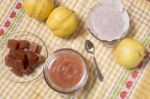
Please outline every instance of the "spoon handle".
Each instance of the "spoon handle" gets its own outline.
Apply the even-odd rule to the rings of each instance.
[[[95,66],[99,80],[102,81],[104,80],[104,78],[99,68],[95,57],[93,55],[93,58]]]

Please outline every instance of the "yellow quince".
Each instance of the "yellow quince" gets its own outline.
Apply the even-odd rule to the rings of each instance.
[[[61,37],[65,37],[73,33],[77,29],[78,21],[77,17],[74,11],[71,10],[65,7],[61,6],[62,7],[55,8],[49,16],[47,22],[46,20],[46,24],[48,27],[49,28],[53,31],[54,35]]]

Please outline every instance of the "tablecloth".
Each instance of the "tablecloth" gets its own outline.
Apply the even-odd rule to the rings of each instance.
[[[48,49],[49,54],[60,46],[66,46],[75,50],[79,51],[85,58],[88,64],[89,72],[89,77],[88,81],[86,85],[80,92],[77,98],[80,99],[140,99],[150,99],[150,62],[140,68],[128,69],[124,68],[118,64],[116,62],[113,54],[114,48],[110,48],[105,45],[101,42],[94,38],[88,31],[85,22],[87,14],[91,7],[98,2],[102,2],[97,0],[54,0],[56,6],[62,5],[74,10],[78,16],[80,20],[79,26],[77,32],[65,39],[56,37],[52,34],[51,30],[46,27],[45,22],[41,22],[34,19],[26,15],[22,7],[23,5],[23,0],[0,0],[0,45],[5,42],[9,39],[9,35],[18,31],[26,31],[37,34],[43,40],[46,45]],[[63,97],[58,93],[49,88],[45,82],[42,75],[34,81],[29,83],[16,83],[8,80],[7,75],[2,73],[2,70],[0,70],[0,99],[62,99]],[[150,3],[145,0],[124,0],[124,8],[128,11],[130,18],[130,30],[128,34],[129,37],[132,37],[142,42],[145,46],[150,40]],[[90,39],[94,44],[96,48],[95,51],[95,55],[98,62],[100,68],[105,78],[103,82],[100,82],[97,78],[95,71],[94,65],[92,61],[91,56],[85,51],[84,47],[84,43],[86,39]]]

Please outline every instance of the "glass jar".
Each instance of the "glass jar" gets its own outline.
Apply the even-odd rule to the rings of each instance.
[[[45,80],[49,87],[50,87],[54,90],[60,93],[67,94],[69,95],[74,93],[76,92],[83,87],[86,83],[88,79],[88,70],[86,62],[83,56],[78,52],[72,49],[65,48],[57,50],[50,55],[46,62],[44,66],[44,68],[43,72]],[[80,78],[79,76],[80,74]]]

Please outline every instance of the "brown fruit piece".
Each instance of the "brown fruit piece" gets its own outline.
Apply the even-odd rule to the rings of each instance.
[[[7,47],[11,49],[12,50],[17,50],[18,48],[19,42],[16,40],[11,39],[9,40],[8,41]]]
[[[34,67],[37,63],[38,55],[37,57],[36,53],[30,52],[26,54],[27,60],[28,58],[29,68],[30,68]]]
[[[6,66],[11,67],[14,62],[14,58],[8,55],[6,55],[5,60],[5,62]]]
[[[19,49],[22,49],[29,48],[30,44],[27,40],[20,40],[19,43]]]

